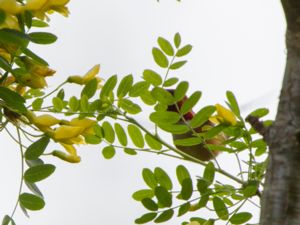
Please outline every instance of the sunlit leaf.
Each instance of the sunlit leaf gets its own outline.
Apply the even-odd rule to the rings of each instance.
[[[154,86],[158,86],[162,84],[162,79],[160,75],[154,71],[149,69],[147,69],[143,71],[143,79],[148,82]]]
[[[101,90],[100,95],[100,99],[103,100],[104,100],[109,97],[110,93],[112,92],[115,87],[117,83],[117,75],[114,75],[110,77],[105,83]]]
[[[229,216],[229,213],[227,208],[225,204],[221,198],[215,196],[214,198],[213,196],[213,206],[216,212],[216,213],[220,219],[225,220],[227,220]]]
[[[109,122],[105,121],[102,123],[102,127],[104,132],[104,137],[108,142],[113,143],[115,140],[115,133],[112,126]]]
[[[137,104],[136,104],[130,100],[125,98],[123,99],[119,99],[118,103],[120,108],[121,108],[130,114],[137,114],[142,111],[141,107]]]
[[[97,90],[98,82],[96,78],[95,78],[91,80],[84,86],[84,87],[81,93],[81,96],[85,96],[84,95],[88,97],[89,98],[93,97]]]
[[[137,126],[130,124],[129,124],[127,128],[128,132],[129,135],[134,145],[139,148],[143,148],[145,143],[144,140],[143,136],[140,130]]]
[[[33,32],[28,34],[30,38],[31,42],[38,44],[50,44],[54,43],[57,39],[57,38],[54,34],[46,32]]]
[[[133,82],[133,77],[130,73],[129,75],[125,76],[121,81],[118,87],[117,92],[117,97],[121,98],[122,97],[126,96],[126,95],[130,90],[132,86]]]
[[[177,49],[178,47],[179,49],[179,47],[181,43],[181,37],[179,33],[176,33],[174,37],[174,43]]]
[[[160,167],[156,167],[154,170],[154,174],[157,181],[160,185],[164,187],[168,190],[171,190],[173,186],[172,183],[171,179],[170,178],[166,172],[161,168]]]
[[[117,135],[117,137],[121,145],[126,146],[127,146],[128,140],[127,142],[127,137],[126,133],[123,128],[119,123],[115,123],[114,125],[115,131]]]
[[[191,178],[190,177],[190,175],[188,170],[183,165],[179,165],[178,167],[177,165],[176,172],[177,178],[180,184],[182,184],[183,180]]]
[[[142,175],[145,182],[151,189],[153,189],[157,186],[157,182],[154,174],[150,169],[146,168],[144,168],[142,172]]]
[[[157,150],[161,150],[162,146],[162,144],[151,136],[149,134],[145,134],[145,140],[148,146],[152,149]]]
[[[149,189],[144,189],[137,191],[134,193],[133,192],[132,198],[137,201],[140,201],[146,198],[150,198],[154,197],[154,191]]]
[[[158,124],[161,123],[169,123],[173,124],[177,123],[180,119],[181,117],[178,113],[169,111],[165,111],[163,112],[155,112],[151,113],[149,118],[150,118],[151,121]]]
[[[160,214],[154,221],[156,223],[162,223],[171,219],[174,214],[174,210],[173,209],[169,209],[165,211]]]
[[[196,128],[202,126],[210,117],[215,111],[217,109],[213,106],[207,106],[205,107],[204,107],[194,115],[193,119],[191,120],[190,125],[192,128]]]
[[[186,45],[178,50],[176,54],[177,57],[181,57],[186,55],[189,54],[192,49],[192,45],[188,45],[190,44]]]
[[[166,54],[170,56],[173,56],[174,54],[174,50],[172,46],[169,41],[163,38],[164,37],[159,37],[157,41],[160,47],[163,51]]]
[[[215,173],[215,168],[213,163],[211,162],[209,162],[206,166],[203,174],[203,178],[209,183],[212,183],[214,181]]]
[[[132,97],[137,97],[139,96],[147,90],[148,90],[149,86],[150,86],[149,82],[145,81],[142,81],[135,83],[131,88],[129,91],[129,96]]]
[[[135,220],[135,223],[138,224],[144,224],[153,220],[157,215],[157,213],[153,212],[151,213],[147,213],[143,215],[139,218]]]
[[[158,66],[159,66],[163,68],[167,68],[169,64],[169,62],[167,58],[161,50],[155,47],[152,49],[152,53],[154,60]]]
[[[192,110],[192,109],[198,102],[201,97],[202,93],[199,91],[197,91],[193,93],[183,104],[180,109],[180,111],[182,114],[186,114],[188,112]]]
[[[186,64],[188,62],[186,61],[177,61],[179,62],[175,62],[170,65],[170,69],[173,70],[179,69],[180,68]]]
[[[111,146],[108,146],[104,147],[102,151],[102,155],[103,155],[105,159],[110,159],[114,157],[115,153],[115,149],[114,147],[110,145]]]
[[[229,220],[232,224],[241,224],[245,223],[251,219],[252,218],[252,214],[248,212],[239,212],[241,213],[237,213],[232,216]]]

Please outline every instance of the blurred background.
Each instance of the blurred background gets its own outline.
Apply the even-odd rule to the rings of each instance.
[[[49,79],[49,89],[53,89],[70,75],[83,74],[96,64],[101,63],[100,76],[106,79],[115,73],[120,77],[132,73],[136,81],[140,80],[144,69],[153,69],[162,74],[165,72],[155,65],[151,52],[152,47],[157,45],[157,37],[162,36],[171,41],[176,31],[182,35],[182,44],[193,44],[193,51],[187,56],[188,63],[181,69],[170,74],[191,83],[189,93],[200,89],[203,94],[199,107],[207,104],[224,103],[226,90],[233,91],[242,108],[244,116],[255,108],[266,107],[271,111],[269,118],[274,118],[285,64],[285,50],[284,41],[285,21],[279,1],[267,0],[242,1],[238,0],[184,0],[180,3],[174,0],[163,0],[159,3],[154,0],[86,0],[84,1],[71,1],[69,7],[71,14],[67,19],[59,15],[52,15],[50,27],[45,29],[57,35],[59,39],[53,46],[31,46],[34,51],[44,57],[57,72],[56,76]],[[154,168],[159,165],[175,178],[176,165],[183,164],[189,168],[193,177],[203,174],[203,168],[200,166],[146,153],[131,157],[120,150],[112,160],[105,160],[101,153],[102,146],[80,147],[79,153],[83,159],[80,164],[69,164],[50,158],[44,160],[57,166],[56,172],[48,179],[38,184],[45,196],[46,206],[41,212],[30,212],[31,218],[27,219],[19,208],[14,219],[18,225],[115,225],[120,224],[127,225],[134,224],[134,219],[147,212],[142,205],[130,198],[133,192],[146,187],[141,176],[142,168]],[[6,135],[2,133],[2,156],[0,160],[0,176],[2,181],[0,197],[0,216],[11,212],[17,196],[20,173],[20,159],[18,146]],[[237,168],[233,167],[232,159],[224,153],[217,159],[224,169],[235,172]],[[193,216],[205,217],[209,216],[208,212],[201,211],[171,220],[165,225],[178,224]],[[147,121],[146,112],[137,117],[141,122],[151,129],[151,124]],[[248,208],[254,213],[253,223],[258,221],[258,209],[250,205]],[[77,89],[66,85],[66,90],[72,95],[79,93]],[[166,134],[164,139],[171,143],[171,136]],[[216,178],[222,180],[222,176]]]

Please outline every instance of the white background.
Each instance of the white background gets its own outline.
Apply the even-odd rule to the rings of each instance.
[[[190,92],[200,89],[203,93],[201,104],[224,103],[226,90],[233,90],[245,113],[262,106],[271,108],[271,118],[274,117],[284,68],[285,55],[284,38],[285,23],[279,1],[267,0],[242,1],[238,0],[185,0],[181,3],[171,0],[162,0],[160,4],[153,0],[119,0],[101,1],[87,0],[83,1],[71,1],[69,7],[72,15],[67,19],[57,15],[52,17],[51,28],[46,30],[56,34],[60,39],[52,46],[32,46],[35,51],[48,60],[52,67],[58,71],[55,77],[49,79],[49,88],[53,89],[57,84],[65,80],[68,75],[83,74],[97,63],[101,64],[101,76],[106,80],[110,75],[117,74],[121,77],[131,73],[139,81],[144,68],[151,68],[163,73],[153,62],[151,51],[159,35],[172,40],[175,33],[180,32],[184,44],[192,44],[194,48],[188,58],[189,62],[184,68],[173,74],[190,82]],[[176,166],[182,162],[172,159],[146,154],[131,157],[119,151],[114,159],[107,161],[101,155],[101,146],[80,148],[79,153],[83,159],[80,164],[72,165],[53,159],[45,160],[57,164],[57,170],[50,178],[38,184],[45,196],[47,206],[42,211],[30,213],[31,218],[27,219],[18,208],[15,219],[18,225],[102,225],[133,224],[134,219],[146,212],[140,204],[131,199],[131,193],[145,187],[142,181],[141,170],[145,167],[152,168],[159,166],[174,174]],[[10,213],[16,200],[20,171],[19,149],[6,135],[2,135],[2,156],[0,160],[1,191],[0,196],[0,216]],[[235,171],[229,158],[224,153],[218,158],[224,168]],[[203,168],[195,165],[185,164],[192,172],[193,177],[202,174]],[[175,218],[166,224],[178,224],[193,215],[182,218]],[[250,206],[255,216],[252,222],[257,222],[258,214],[256,209]],[[196,216],[207,216],[206,212],[200,212]],[[143,115],[138,117],[142,122],[146,120]],[[167,134],[165,139],[171,143],[171,138]]]

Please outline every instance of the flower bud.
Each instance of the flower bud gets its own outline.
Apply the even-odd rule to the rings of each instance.
[[[53,156],[60,158],[60,159],[70,163],[78,163],[82,160],[81,159],[79,156],[75,155],[69,155],[61,151],[55,150],[52,153]]]

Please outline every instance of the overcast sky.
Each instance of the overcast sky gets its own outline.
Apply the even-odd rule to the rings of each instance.
[[[134,75],[135,80],[140,80],[143,69],[150,68],[163,72],[154,65],[151,50],[160,35],[172,41],[174,33],[180,32],[183,43],[193,44],[193,52],[188,56],[189,63],[175,74],[179,79],[190,81],[190,92],[200,89],[203,93],[201,104],[224,103],[226,90],[232,90],[243,107],[245,113],[262,106],[271,108],[271,117],[274,117],[284,68],[285,55],[284,38],[285,23],[279,1],[267,0],[254,0],[250,1],[232,0],[183,0],[181,4],[174,0],[161,0],[161,4],[153,0],[87,0],[83,1],[71,1],[69,7],[72,15],[67,19],[57,15],[52,18],[50,31],[60,37],[53,46],[31,47],[46,58],[53,68],[57,70],[57,75],[49,80],[49,88],[54,88],[56,84],[65,80],[68,75],[83,74],[94,65],[100,63],[101,67],[100,75],[107,79],[110,75],[117,74],[121,77],[130,73]],[[141,170],[145,167],[152,168],[159,166],[174,174],[177,165],[183,163],[172,159],[143,154],[132,158],[119,151],[115,158],[109,161],[102,159],[100,145],[95,147],[83,148],[79,151],[83,161],[77,165],[66,164],[55,159],[46,160],[57,165],[57,170],[52,177],[38,184],[45,195],[46,205],[43,211],[30,213],[31,217],[28,221],[19,208],[16,217],[17,225],[115,225],[119,224],[128,225],[133,224],[133,220],[147,211],[130,197],[134,191],[145,187],[142,181]],[[0,214],[9,213],[12,209],[17,193],[20,169],[19,152],[14,142],[2,135],[4,156],[0,160],[0,176],[2,180],[0,199]],[[186,164],[194,176],[202,174],[203,167]],[[224,152],[219,159],[230,171],[231,159]],[[167,225],[178,224],[189,216],[172,220]],[[171,141],[170,136],[166,134],[166,140]],[[143,116],[137,117],[143,121]],[[199,213],[198,216],[206,216]]]

